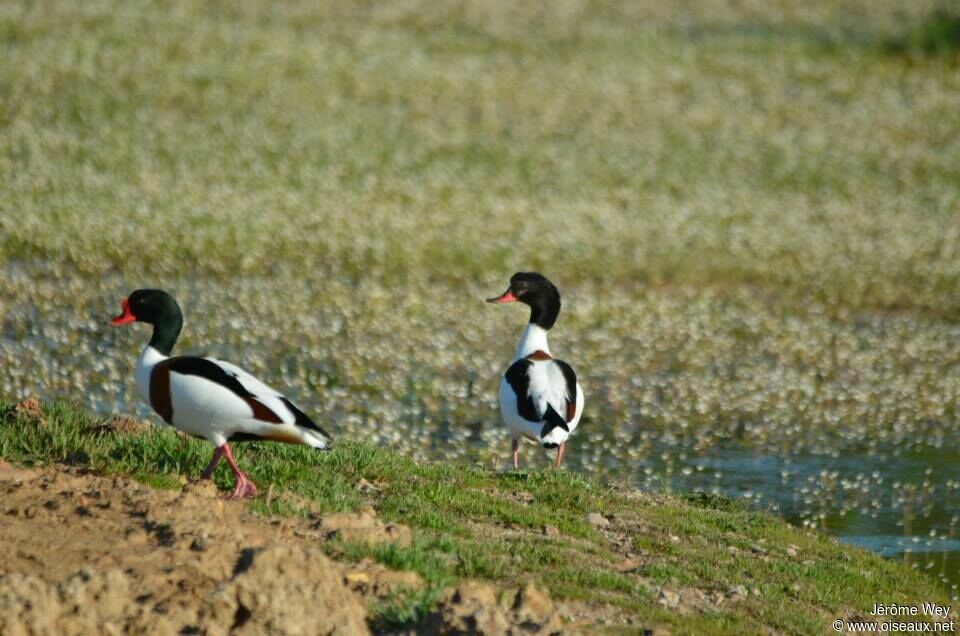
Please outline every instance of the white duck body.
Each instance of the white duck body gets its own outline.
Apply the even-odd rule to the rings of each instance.
[[[232,439],[263,439],[305,445],[321,449],[329,448],[329,437],[280,393],[235,365],[218,359],[186,356],[167,356],[148,344],[138,358],[135,370],[136,383],[140,396],[171,425],[189,435],[206,439],[218,447]],[[207,372],[207,378],[197,372]]]
[[[328,449],[332,438],[284,396],[236,366],[216,359],[191,356],[170,356],[183,325],[182,312],[173,297],[161,289],[137,289],[120,302],[122,313],[109,321],[114,327],[142,321],[153,326],[151,339],[138,358],[135,368],[135,378],[139,394],[166,422],[188,434],[209,440],[216,448],[200,479],[211,479],[221,458],[226,460],[236,480],[230,498],[249,497],[257,495],[256,485],[239,469],[228,442],[263,439]]]
[[[564,443],[576,428],[582,415],[584,400],[583,391],[572,370],[565,362],[552,358],[547,340],[547,330],[534,323],[528,323],[522,337],[513,363],[501,379],[499,390],[499,403],[503,419],[515,439],[522,436],[552,448]],[[565,426],[554,426],[544,435],[548,406],[564,420]],[[522,403],[528,398],[530,403],[525,408]]]

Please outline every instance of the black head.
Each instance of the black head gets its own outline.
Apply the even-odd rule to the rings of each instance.
[[[491,303],[498,304],[513,302],[521,302],[531,307],[531,313],[530,322],[537,324],[545,329],[550,329],[555,323],[561,306],[560,295],[556,287],[542,274],[534,272],[518,272],[511,277],[509,288],[500,296],[486,300]]]
[[[136,321],[144,322],[155,325],[159,322],[181,314],[179,306],[171,296],[162,290],[152,289],[142,289],[134,291],[128,298],[121,301],[122,313],[111,320],[112,325],[117,326]]]
[[[154,325],[154,334],[150,344],[166,355],[170,353],[182,326],[182,316],[180,308],[174,299],[167,293],[161,290],[153,289],[141,289],[135,291],[121,301],[122,313],[111,320],[110,325],[118,326],[138,321]]]

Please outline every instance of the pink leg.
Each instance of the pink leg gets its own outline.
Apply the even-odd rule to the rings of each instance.
[[[215,450],[209,463],[201,475],[199,479],[210,479],[224,452],[222,447],[217,447]]]
[[[235,477],[236,483],[235,488],[229,498],[251,497],[257,494],[256,486],[241,472],[232,456],[231,450],[228,444],[224,443],[221,448],[223,449],[223,455],[228,463]]]
[[[515,438],[512,441],[512,447],[513,465],[515,470],[518,469],[518,458],[519,440]]]
[[[556,468],[560,467],[565,448],[565,443],[561,443],[557,449],[556,464]]]

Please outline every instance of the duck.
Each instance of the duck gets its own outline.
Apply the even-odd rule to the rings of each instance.
[[[541,444],[545,448],[556,449],[556,468],[560,467],[567,441],[580,422],[584,404],[584,395],[574,370],[567,362],[552,356],[546,336],[557,320],[561,306],[560,294],[556,286],[542,274],[535,272],[517,272],[510,279],[509,286],[503,294],[486,300],[491,304],[522,303],[530,307],[530,317],[521,337],[518,348],[512,362],[502,377],[499,386],[499,407],[505,424],[512,434],[512,454],[514,470],[518,469],[519,439],[525,438]]]
[[[199,479],[210,479],[221,458],[226,460],[235,478],[235,487],[228,498],[254,497],[257,493],[256,485],[237,467],[229,442],[263,440],[305,445],[321,450],[332,449],[332,437],[285,396],[234,364],[213,358],[171,354],[183,326],[183,317],[180,307],[171,295],[160,289],[138,289],[121,301],[121,313],[110,320],[114,327],[142,321],[153,326],[152,336],[139,355],[135,367],[135,379],[138,393],[166,423],[191,436],[208,440],[215,448],[211,459]]]

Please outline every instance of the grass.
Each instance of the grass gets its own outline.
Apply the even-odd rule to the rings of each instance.
[[[497,472],[465,464],[422,463],[364,444],[345,442],[328,454],[304,448],[265,444],[244,445],[237,455],[240,465],[257,483],[274,485],[274,501],[297,502],[267,508],[261,498],[249,504],[261,514],[312,514],[330,511],[355,511],[372,504],[382,518],[411,526],[415,539],[409,547],[362,545],[333,541],[324,546],[335,559],[355,561],[368,556],[390,568],[417,571],[428,584],[421,592],[399,594],[374,608],[373,624],[383,627],[415,625],[430,609],[441,589],[465,578],[488,579],[508,587],[527,580],[546,587],[555,599],[614,607],[644,626],[665,626],[683,633],[754,633],[771,630],[795,635],[821,632],[835,617],[868,613],[874,602],[946,601],[945,591],[920,573],[861,550],[845,547],[817,532],[796,529],[771,516],[743,509],[739,504],[711,495],[694,495],[684,499],[639,494],[563,471]],[[12,402],[0,401],[0,459],[31,465],[78,461],[96,473],[127,475],[151,485],[177,489],[182,478],[200,473],[210,452],[209,443],[181,438],[168,429],[151,428],[138,432],[121,432],[65,402],[46,403],[39,414],[17,413]],[[742,599],[687,612],[668,611],[657,602],[659,589],[725,594],[737,585],[748,591]],[[614,521],[609,533],[586,522],[588,512],[600,512]],[[229,488],[230,474],[221,468],[214,477],[221,489]],[[358,483],[374,484],[376,489],[360,490]],[[557,534],[544,534],[547,525],[558,529]]]
[[[942,2],[929,16],[912,24],[886,42],[886,49],[892,53],[902,55],[918,55],[928,57],[941,57],[956,60],[960,55],[960,11],[950,3]]]

